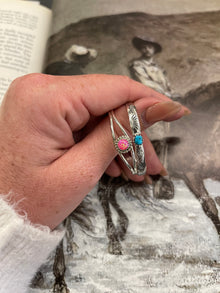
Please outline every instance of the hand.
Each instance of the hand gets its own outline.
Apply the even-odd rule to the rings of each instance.
[[[108,111],[118,108],[115,113],[122,125],[128,128],[128,119],[124,104],[131,101],[136,105],[139,115],[143,117],[143,128],[147,127],[159,120],[171,121],[179,118],[190,111],[178,103],[171,102],[168,98],[126,77],[101,75],[88,75],[69,77],[52,76],[40,74],[30,74],[17,79],[12,83],[2,103],[0,110],[0,134],[1,138],[0,145],[1,156],[0,167],[0,193],[5,194],[12,192],[10,198],[11,203],[15,202],[19,213],[25,212],[30,222],[49,226],[52,230],[81,203],[83,199],[96,184],[105,171],[112,176],[119,176],[122,169],[131,180],[143,180],[142,176],[132,176],[127,168],[114,160],[117,154],[112,141],[109,119],[107,115]],[[143,134],[148,170],[148,174],[159,174],[163,168],[159,161],[147,136]]]

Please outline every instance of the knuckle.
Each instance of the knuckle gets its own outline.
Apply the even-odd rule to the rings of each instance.
[[[42,74],[38,73],[30,73],[32,74],[27,74],[16,78],[13,82],[12,85],[19,87],[24,85],[24,83],[27,84],[25,83],[29,84],[35,79],[40,78],[40,75]]]
[[[15,88],[17,92],[22,92],[22,93],[26,92],[31,93],[35,92],[32,90],[35,89],[43,88],[48,85],[48,83],[51,78],[51,76],[48,76],[44,74],[38,73],[31,73],[17,78],[12,82],[12,86]]]
[[[8,100],[9,98],[16,102],[16,104],[26,106],[31,104],[35,104],[36,101],[39,101],[39,97],[47,91],[53,77],[44,74],[38,73],[32,73],[17,78],[12,82],[9,88],[8,93]]]

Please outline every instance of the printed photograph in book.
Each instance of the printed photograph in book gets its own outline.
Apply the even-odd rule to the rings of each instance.
[[[212,12],[165,15],[155,15],[143,13],[128,13],[88,18],[67,26],[50,38],[48,58],[44,73],[56,75],[74,75],[95,73],[116,74],[126,75],[167,96],[173,100],[182,103],[191,109],[192,114],[172,123],[161,122],[148,129],[147,133],[160,159],[168,171],[168,176],[151,176],[152,184],[127,182],[121,178],[102,177],[96,189],[91,192],[77,210],[73,212],[65,222],[68,232],[65,239],[47,265],[43,266],[33,281],[32,287],[46,289],[54,288],[55,292],[77,292],[128,292],[190,292],[218,292],[220,281],[220,253],[219,249],[220,221],[219,213],[220,207],[220,54],[220,11]],[[47,273],[53,268],[53,275]]]

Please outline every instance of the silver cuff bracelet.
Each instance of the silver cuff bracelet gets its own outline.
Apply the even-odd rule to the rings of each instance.
[[[122,160],[131,172],[132,174],[137,175],[144,175],[146,172],[146,167],[144,150],[143,143],[143,138],[141,134],[141,128],[136,108],[133,104],[128,104],[127,109],[129,120],[131,131],[133,138],[131,139],[126,131],[115,116],[113,109],[109,114],[111,131],[114,145],[118,153]],[[115,122],[121,130],[124,135],[116,137],[114,126]],[[130,157],[125,157],[125,153],[130,153]]]

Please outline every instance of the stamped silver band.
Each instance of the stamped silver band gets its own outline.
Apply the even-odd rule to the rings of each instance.
[[[140,123],[137,112],[136,107],[132,104],[128,104],[127,107],[127,109],[129,120],[130,125],[133,137],[133,139],[135,150],[135,155],[137,162],[137,174],[140,175],[144,175],[146,172],[146,165],[144,148],[143,143],[143,138],[141,134],[141,128]]]
[[[122,160],[129,169],[133,175],[144,175],[146,172],[146,168],[144,152],[143,143],[143,139],[141,135],[141,131],[140,124],[135,106],[132,104],[129,105],[127,105],[127,109],[129,118],[129,121],[133,137],[133,140],[131,139],[126,131],[115,116],[113,110],[109,112],[110,122],[110,126],[114,145],[118,153]],[[123,134],[122,136],[116,137],[114,126],[115,122],[121,130]],[[130,153],[130,156],[126,158],[125,155],[126,153]]]

